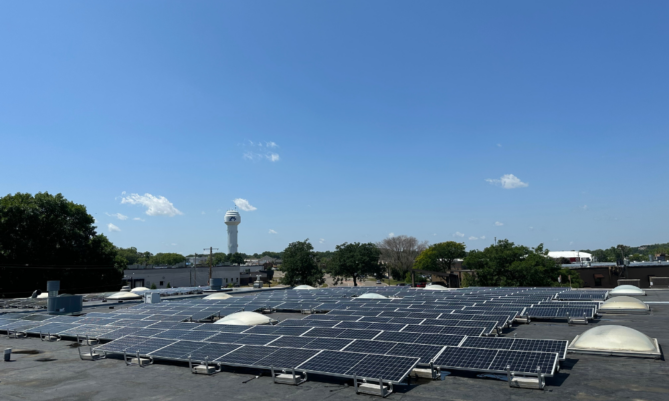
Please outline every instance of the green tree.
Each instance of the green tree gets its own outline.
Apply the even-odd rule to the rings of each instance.
[[[113,265],[118,251],[103,234],[97,234],[93,217],[87,213],[86,207],[67,200],[62,194],[52,195],[46,192],[36,194],[18,193],[14,195],[8,195],[0,199],[0,263],[63,265],[85,264],[94,265]]]
[[[176,253],[158,253],[151,257],[149,263],[156,265],[165,265],[172,266],[183,262],[187,259],[183,255]]]
[[[132,247],[128,248],[117,248],[117,256],[122,257],[127,261],[127,265],[131,265],[138,264],[141,257],[143,257],[143,254],[138,252],[136,247]]]
[[[283,252],[283,260],[282,269],[284,276],[281,281],[284,284],[292,286],[299,285],[308,285],[316,287],[325,282],[323,270],[317,265],[315,254],[312,246],[308,239],[301,242],[299,241],[291,243]]]
[[[328,268],[328,271],[335,280],[335,284],[339,284],[345,278],[352,278],[355,287],[357,284],[357,279],[365,277],[369,275],[373,275],[377,278],[381,278],[383,274],[383,266],[379,264],[379,258],[381,253],[378,247],[372,243],[368,243],[362,244],[357,242],[355,243],[345,243],[337,246],[332,259],[332,262]]]
[[[169,281],[166,286],[166,288],[172,288],[171,284],[170,283]]]
[[[497,244],[489,246],[482,251],[472,250],[464,259],[463,266],[475,271],[475,285],[486,286],[550,286],[557,282],[560,267],[553,259],[548,257],[548,250],[544,250],[542,243],[534,249],[523,246],[518,246],[507,240],[500,240]]]
[[[150,289],[153,290],[157,289],[156,285],[154,284],[156,283],[152,283]]]
[[[219,266],[217,265],[222,265],[229,262],[227,254],[221,252],[219,253],[214,253],[213,256],[213,264]]]
[[[452,241],[446,241],[448,242],[438,243],[431,246],[426,249],[419,254],[414,264],[414,269],[426,270],[431,271],[446,272],[450,270],[455,259],[462,258],[466,255],[464,244]]]
[[[555,283],[555,285],[560,286],[567,287],[571,286],[573,288],[583,288],[584,283],[578,272],[574,270],[568,268],[564,268],[558,271],[558,277],[561,277],[561,283]]]
[[[235,254],[229,254],[228,256],[228,260],[231,264],[235,264],[240,265],[245,263],[245,259],[243,254],[237,253],[233,253]]]

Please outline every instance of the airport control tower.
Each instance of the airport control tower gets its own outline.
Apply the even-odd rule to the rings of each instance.
[[[228,253],[233,254],[238,252],[238,241],[237,237],[238,231],[237,227],[241,222],[241,217],[239,213],[235,210],[228,210],[225,215],[225,224],[227,225],[228,237]]]

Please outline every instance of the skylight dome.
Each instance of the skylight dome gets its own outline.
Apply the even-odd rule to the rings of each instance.
[[[277,321],[262,314],[254,312],[246,311],[241,312],[233,313],[215,322],[214,324],[231,325],[255,325],[272,324]]]
[[[607,325],[593,328],[576,337],[569,346],[569,351],[577,353],[588,353],[604,355],[633,356],[659,358],[661,355],[657,341],[636,330],[628,327],[615,325]]]
[[[314,289],[316,288],[308,285],[299,285],[293,288],[296,290],[303,290]]]
[[[131,288],[130,292],[137,292],[150,291],[150,289],[146,287],[136,287],[132,289]]]
[[[617,296],[606,300],[599,309],[600,312],[617,313],[645,313],[649,311],[649,306],[643,302],[636,298],[625,296]]]
[[[205,296],[203,299],[212,299],[216,300],[225,299],[231,298],[232,296],[228,294],[220,292],[221,293],[216,293]]]
[[[612,289],[614,290],[609,291],[609,295],[613,296],[626,295],[638,296],[642,295],[646,295],[645,291],[635,286],[631,285],[621,285]]]
[[[426,290],[435,290],[439,291],[448,290],[450,289],[448,288],[440,285],[432,284],[434,285],[427,286],[423,289]]]
[[[128,300],[141,299],[142,297],[141,295],[131,292],[118,292],[113,294],[106,297],[105,298],[109,300]]]
[[[374,293],[365,293],[357,297],[359,298],[366,299],[387,299],[389,298],[380,294]]]

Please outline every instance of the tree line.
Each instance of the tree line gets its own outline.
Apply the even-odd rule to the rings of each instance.
[[[452,241],[435,244],[430,246],[411,237],[400,236],[386,239],[378,243],[345,243],[337,246],[335,251],[326,257],[319,255],[308,240],[291,243],[283,252],[284,256],[281,270],[285,273],[281,283],[293,286],[303,284],[320,287],[325,281],[325,275],[329,274],[334,280],[335,285],[346,279],[352,279],[355,286],[360,279],[370,276],[380,279],[387,273],[391,276],[408,279],[413,270],[440,272],[448,272],[452,269],[454,260],[462,258],[463,267],[471,272],[464,273],[463,286],[551,286],[570,285],[574,287],[582,287],[583,283],[578,274],[569,269],[564,269],[553,259],[548,257],[548,251],[541,244],[533,248],[515,244],[507,240],[502,240],[480,251],[474,250],[467,252],[465,244]]]
[[[583,250],[579,251],[590,253],[597,262],[621,262],[625,259],[632,261],[649,261],[649,257],[658,254],[669,254],[669,243],[662,243],[643,246],[629,246],[621,244],[607,249]]]

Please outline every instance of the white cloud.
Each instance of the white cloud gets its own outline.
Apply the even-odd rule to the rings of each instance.
[[[438,234],[434,233],[433,236],[436,236]]]
[[[394,232],[390,232],[388,235],[388,237],[394,237],[395,236]]]
[[[496,225],[494,226],[503,226],[504,224],[498,221],[497,220],[494,224]]]
[[[480,238],[473,236],[471,236],[467,239],[472,240],[477,240]]]
[[[111,223],[109,223],[107,227],[110,232],[120,232],[121,230],[120,228],[115,225]]]
[[[321,238],[319,241],[320,244],[324,244],[325,240],[326,239]]]
[[[525,187],[529,187],[529,184],[523,182],[517,177],[512,174],[507,174],[498,179],[486,179],[485,181],[490,183],[494,185],[498,185],[506,189],[513,189]]]
[[[126,191],[122,191],[122,193],[120,194],[125,195],[126,193]]]
[[[502,146],[502,145],[498,143],[497,146],[501,148]]]
[[[128,218],[129,217],[121,214],[122,213],[117,213],[113,214],[105,213],[107,216],[114,217],[120,220],[127,220]]]
[[[266,142],[266,146],[269,147],[274,148],[279,146],[274,142],[270,141],[271,142]]]
[[[257,210],[257,208],[251,205],[246,199],[238,198],[233,200],[233,201],[237,207],[244,211],[248,212]]]
[[[274,162],[279,161],[280,158],[278,154],[274,153],[272,153],[267,155],[266,154],[266,158],[271,161]]]
[[[177,246],[177,243],[173,243],[170,245],[174,246]]]
[[[452,235],[455,237],[464,237],[465,235],[465,234],[458,232],[457,232]]]
[[[573,243],[575,242],[571,241],[570,240],[569,245],[573,245]]]
[[[480,239],[484,240],[486,237],[485,236],[481,236]]]
[[[200,213],[203,215],[207,214],[203,211]]]
[[[535,228],[532,226],[530,226],[529,229],[532,230]]]
[[[588,208],[588,206],[587,205],[583,205],[581,208],[584,210],[587,210]]]
[[[254,152],[246,152],[243,154],[243,158],[249,160],[254,160],[255,156],[253,153]]]
[[[140,221],[144,222],[145,220],[138,217],[136,217],[134,218],[132,219],[136,221]]]
[[[123,204],[127,203],[132,204],[139,204],[146,207],[147,209],[145,213],[150,216],[160,216],[162,215],[172,217],[176,215],[183,215],[183,213],[174,207],[174,206],[168,199],[163,196],[156,196],[146,193],[145,195],[133,194],[122,198],[121,203]]]
[[[269,234],[278,234],[275,230],[271,229],[269,229]]]

